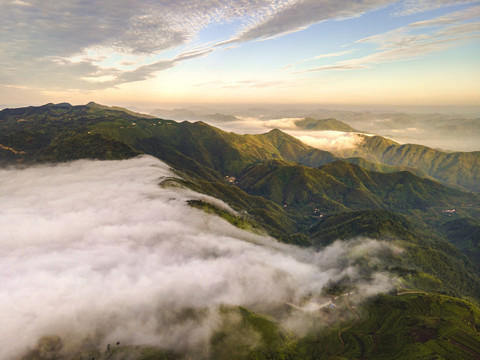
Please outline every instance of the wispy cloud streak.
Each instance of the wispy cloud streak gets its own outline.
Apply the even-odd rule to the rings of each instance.
[[[420,57],[456,46],[464,40],[473,39],[480,37],[480,6],[475,6],[460,12],[456,12],[429,20],[416,22],[404,27],[358,40],[357,43],[367,43],[373,45],[377,51],[363,57],[340,61],[336,63],[294,72],[301,73],[331,70],[346,70],[367,68],[375,64],[408,60]]]
[[[87,2],[76,0],[68,0],[53,4],[38,0],[24,1],[6,1],[0,15],[0,84],[42,86],[46,88],[105,88],[128,82],[144,80],[154,76],[156,72],[170,68],[185,60],[208,54],[215,49],[254,40],[269,38],[300,30],[314,23],[333,18],[358,15],[386,4],[390,0],[358,1],[349,0],[341,2],[330,0],[230,0],[220,3],[214,0],[201,1],[187,0],[156,2],[145,0],[91,0]],[[236,33],[225,39],[221,39],[188,56],[181,47],[191,43],[201,30],[213,25],[234,22],[242,24]],[[148,55],[152,60],[124,70],[124,65],[116,63],[116,57],[132,57],[131,65]],[[174,58],[161,59],[161,53],[169,49],[179,49],[179,55]],[[109,56],[102,55],[102,49],[108,49]]]
[[[450,6],[469,4],[478,2],[478,0],[408,0],[397,3],[397,10],[394,15],[402,16],[415,14]]]
[[[3,0],[0,19],[0,85],[18,85],[49,89],[98,89],[112,87],[125,83],[149,79],[159,72],[176,66],[190,59],[208,55],[214,51],[240,46],[247,42],[270,39],[306,29],[314,24],[333,19],[339,20],[355,17],[394,4],[394,0],[230,0],[220,2],[215,0],[198,1],[194,0],[162,1],[138,0],[67,0],[55,3],[38,0],[21,1]],[[446,6],[471,3],[467,1],[402,1],[399,13],[408,14]],[[235,24],[228,33],[220,33],[206,44],[197,44],[201,31],[224,24]],[[420,28],[436,25],[459,24],[462,14],[419,23],[413,27]],[[338,63],[308,71],[358,68],[360,64]],[[283,69],[290,69],[309,59],[288,65]],[[327,54],[316,59],[337,55]],[[425,33],[427,37],[435,36],[430,33]],[[364,41],[376,41],[373,37]],[[412,41],[403,37],[402,41]]]

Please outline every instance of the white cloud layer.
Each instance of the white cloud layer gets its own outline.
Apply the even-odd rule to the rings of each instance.
[[[335,153],[340,153],[345,150],[353,148],[364,143],[364,137],[358,133],[326,130],[324,131],[303,131],[298,129],[294,122],[305,118],[284,118],[265,120],[254,117],[246,117],[236,116],[241,120],[237,121],[221,122],[209,121],[212,125],[226,131],[231,131],[243,134],[261,134],[273,129],[279,129],[296,138],[308,145],[318,149]]]
[[[356,256],[367,256],[374,260],[377,253],[389,249],[387,245],[374,241],[338,242],[318,252],[281,244],[272,239],[240,230],[219,218],[188,206],[185,200],[204,196],[185,189],[163,188],[157,185],[164,177],[173,176],[165,164],[150,156],[121,161],[78,161],[71,163],[19,169],[0,169],[0,212],[0,251],[2,262],[0,269],[0,358],[8,359],[34,345],[39,336],[58,334],[64,339],[65,351],[75,349],[89,337],[93,344],[104,348],[105,344],[120,341],[124,344],[151,344],[177,349],[189,349],[198,354],[208,350],[208,338],[219,323],[216,309],[219,304],[243,305],[261,310],[286,301],[298,303],[308,294],[318,294],[327,282],[347,275],[354,280],[358,277],[354,261]],[[392,278],[379,273],[361,287],[364,295],[386,290],[391,286]],[[184,319],[180,314],[187,308],[200,310],[201,317]]]
[[[317,131],[313,132],[303,131],[289,131],[288,133],[306,144],[318,149],[328,151],[335,153],[340,153],[345,150],[353,149],[360,145],[365,141],[364,137],[357,133],[334,131]]]

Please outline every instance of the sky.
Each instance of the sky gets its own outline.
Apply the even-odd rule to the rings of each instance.
[[[92,101],[108,105],[158,106],[164,104],[363,104],[480,106],[480,1],[460,0],[206,0],[66,0],[57,3],[38,0],[0,0],[0,106],[38,105],[48,102],[68,102],[79,105]]]

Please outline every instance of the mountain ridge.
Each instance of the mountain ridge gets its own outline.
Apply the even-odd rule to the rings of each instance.
[[[400,144],[392,140],[379,136],[369,136],[363,135],[365,141],[354,149],[350,149],[343,152],[344,157],[360,157],[373,162],[396,166],[405,166],[417,169],[447,185],[457,187],[476,192],[480,192],[480,151],[468,152],[446,152],[430,148],[426,146],[414,144]]]
[[[360,132],[347,124],[334,118],[320,119],[316,119],[312,117],[306,117],[305,119],[299,120],[294,121],[295,126],[300,129],[304,130],[313,131],[325,131],[329,130],[331,131],[354,132]]]

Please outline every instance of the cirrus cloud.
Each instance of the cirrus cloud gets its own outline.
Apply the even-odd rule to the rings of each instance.
[[[335,63],[297,71],[293,73],[303,73],[332,70],[341,70],[364,69],[376,64],[409,60],[444,50],[458,45],[464,41],[480,37],[480,6],[473,6],[464,10],[437,17],[429,20],[415,22],[403,27],[357,40],[357,44],[366,43],[374,46],[375,50],[369,54],[362,57],[339,61]]]
[[[67,0],[57,3],[46,2],[38,0],[3,0],[0,21],[0,84],[52,90],[71,89],[87,90],[109,88],[126,83],[145,80],[154,77],[161,71],[171,68],[191,59],[209,55],[214,51],[242,46],[245,42],[269,39],[305,29],[314,24],[333,19],[340,20],[354,17],[396,3],[392,0],[229,0],[220,2],[215,0],[200,1],[196,0],[161,1],[143,0]],[[427,9],[470,3],[471,1],[453,1],[403,2],[400,11],[405,13],[418,12]],[[218,32],[206,43],[199,45],[202,31],[226,24],[232,25],[227,32]],[[318,67],[312,70],[358,69],[366,66],[356,63],[341,63]],[[285,68],[304,62],[300,61]],[[346,53],[338,52],[331,56]],[[321,54],[317,59],[326,57]]]
[[[56,4],[37,0],[19,1],[3,0],[0,16],[0,83],[7,85],[23,85],[53,89],[57,88],[86,89],[107,88],[128,82],[144,80],[154,76],[159,71],[167,69],[194,57],[204,56],[217,49],[232,43],[238,43],[275,36],[299,30],[312,24],[332,18],[355,16],[388,3],[388,0],[338,2],[331,0],[314,1],[282,0],[230,0],[221,2],[210,0],[205,1],[187,0],[172,1],[128,0],[67,0]],[[202,30],[214,25],[238,22],[236,34],[220,34],[218,41],[192,51],[185,48],[191,44]],[[176,50],[177,55],[168,57],[162,56],[163,52],[170,49]],[[124,57],[130,58],[130,69],[124,69]]]

